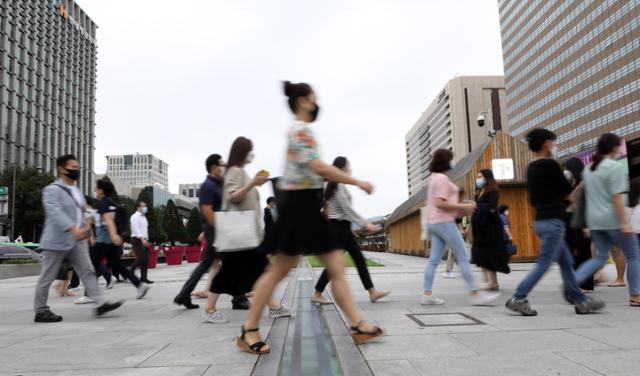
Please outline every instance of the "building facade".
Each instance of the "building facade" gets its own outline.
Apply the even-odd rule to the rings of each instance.
[[[504,81],[502,76],[464,76],[451,79],[434,99],[416,122],[405,138],[408,184],[408,190],[410,196],[419,191],[424,185],[431,174],[428,169],[432,153],[437,149],[441,148],[448,149],[454,152],[456,161],[460,159],[487,140],[491,129],[500,130],[507,121],[506,114]],[[486,119],[484,127],[478,127],[477,118],[481,112]]]
[[[190,199],[195,199],[199,198],[200,187],[201,183],[193,183],[189,184],[179,184],[179,191],[181,195],[186,197]]]
[[[567,0],[563,1],[530,1],[500,0],[499,7],[509,123],[509,132],[521,138],[534,127],[543,127],[557,133],[560,156],[567,156],[594,147],[600,134],[611,132],[629,138],[640,137],[640,0],[608,1]]]
[[[136,187],[132,188],[131,191],[132,197],[137,198],[143,190],[146,191],[148,196],[151,197],[152,202],[146,204],[155,208],[162,206],[166,206],[169,201],[175,199],[175,195],[164,189],[158,185],[154,185],[156,186]]]
[[[31,166],[55,174],[55,160],[58,156],[69,153],[77,155],[81,166],[81,179],[78,183],[86,195],[90,193],[93,179],[94,159],[95,100],[97,55],[96,32],[97,26],[85,12],[72,0],[14,0],[0,2],[0,170],[14,166]]]
[[[165,190],[168,190],[168,164],[151,154],[128,154],[126,155],[118,155],[106,156],[107,162],[107,170],[106,175],[110,177],[116,177],[127,182],[133,187],[159,186]]]

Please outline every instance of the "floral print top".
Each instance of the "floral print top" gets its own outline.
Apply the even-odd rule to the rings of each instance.
[[[310,162],[320,157],[316,140],[312,130],[307,123],[297,121],[289,130],[287,138],[287,155],[286,159],[285,172],[279,183],[280,190],[293,190],[322,189],[324,184],[324,179],[318,175],[314,174],[309,167]]]

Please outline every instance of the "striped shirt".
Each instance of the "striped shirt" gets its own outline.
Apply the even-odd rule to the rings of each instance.
[[[328,219],[333,220],[348,221],[357,223],[359,226],[363,227],[369,222],[359,215],[353,208],[351,195],[344,184],[338,184],[333,196],[328,201]]]

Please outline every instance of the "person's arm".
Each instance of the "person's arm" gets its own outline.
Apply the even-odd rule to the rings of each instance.
[[[477,206],[474,202],[468,203],[452,203],[442,198],[435,198],[435,206],[439,209],[447,211],[451,211],[462,210],[469,212],[473,212]]]
[[[211,227],[215,227],[215,212],[212,204],[202,204],[201,206],[202,214],[205,219],[207,222]]]
[[[349,221],[357,223],[362,228],[368,227],[368,221],[359,215],[353,208],[347,197],[346,192],[346,187],[339,184],[332,198],[336,200],[339,206],[345,214],[349,220]]]
[[[373,187],[370,183],[358,180],[343,171],[316,158],[309,163],[310,168],[313,173],[322,177],[329,181],[356,186],[360,188],[369,194],[373,193]]]
[[[505,225],[504,226],[504,230],[507,235],[509,241],[512,241],[513,239],[513,237],[511,233],[510,228],[508,224],[507,224]]]
[[[429,195],[433,195],[436,208],[446,211],[454,211],[463,210],[467,212],[473,212],[476,207],[476,202],[466,203],[456,203],[447,201],[444,197],[446,197],[450,182],[444,175],[438,175],[433,177],[430,183]]]
[[[618,218],[620,226],[620,230],[627,235],[633,235],[633,230],[626,214],[623,194],[628,191],[629,184],[628,183],[627,175],[623,168],[620,164],[616,163],[609,175],[608,187],[614,204],[615,212]]]
[[[572,187],[571,182],[568,181],[563,173],[560,165],[557,161],[553,160],[549,160],[553,167],[549,169],[549,179],[548,183],[550,186],[557,187],[558,192],[564,197],[570,195],[572,192]]]
[[[225,177],[225,192],[228,196],[230,202],[236,204],[245,200],[247,194],[254,188],[264,184],[270,179],[267,177],[263,177],[257,176],[252,179],[245,185],[240,184],[244,171],[238,168],[230,170]]]
[[[499,199],[499,195],[498,191],[490,191],[486,193],[488,196],[488,201],[489,209],[491,213],[495,213],[497,212]]]
[[[117,232],[117,228],[113,218],[111,214],[109,214],[114,212],[106,212],[102,214],[102,218],[103,222],[107,227],[108,232],[112,241],[114,245],[119,246],[123,243],[122,239]]]
[[[50,186],[44,189],[42,195],[42,202],[45,213],[54,224],[58,228],[65,232],[71,232],[74,236],[76,240],[81,240],[86,238],[86,232],[81,228],[77,227],[76,221],[65,213],[62,208],[60,194],[59,190],[66,195],[66,192],[62,192],[62,188],[58,187]]]
[[[618,218],[620,225],[620,229],[624,234],[631,235],[634,233],[628,221],[625,211],[624,205],[624,201],[621,193],[613,194],[613,201],[615,209],[616,214]]]

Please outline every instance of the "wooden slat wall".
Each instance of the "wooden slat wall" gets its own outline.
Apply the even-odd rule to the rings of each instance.
[[[511,225],[511,232],[514,238],[514,243],[518,249],[517,254],[510,259],[513,261],[529,261],[537,258],[538,248],[538,240],[535,235],[533,228],[534,209],[532,208],[527,199],[527,191],[524,186],[519,188],[508,188],[500,189],[500,204],[507,204],[510,208],[510,213],[509,217]]]
[[[426,256],[425,249],[425,242],[420,239],[421,235],[420,210],[391,225],[389,230],[390,236],[390,252],[405,254],[420,256]]]

